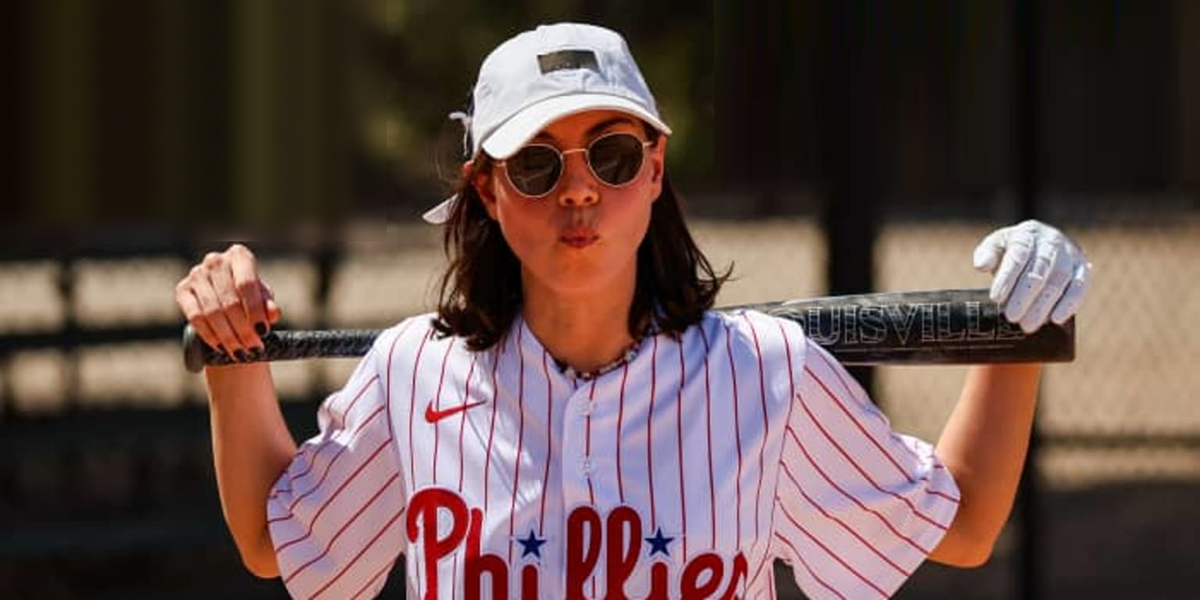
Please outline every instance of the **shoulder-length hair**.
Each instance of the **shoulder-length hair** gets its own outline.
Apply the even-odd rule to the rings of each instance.
[[[477,351],[487,349],[502,340],[520,310],[522,295],[520,263],[504,238],[498,223],[491,219],[471,182],[478,173],[490,174],[495,164],[485,153],[481,153],[454,186],[457,199],[444,226],[443,245],[449,264],[440,281],[440,295],[434,328],[441,333],[465,338],[468,348]],[[664,171],[660,195],[653,204],[648,230],[638,248],[636,286],[627,326],[631,337],[638,339],[653,329],[676,337],[690,326],[699,322],[706,310],[712,308],[716,296],[733,269],[718,274],[696,244],[685,224],[681,203]],[[658,132],[647,126],[653,142],[657,140]]]

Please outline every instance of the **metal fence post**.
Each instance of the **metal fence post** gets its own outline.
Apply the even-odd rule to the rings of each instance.
[[[1036,218],[1040,196],[1040,162],[1039,83],[1040,70],[1038,5],[1030,0],[1013,0],[1014,58],[1014,98],[1015,130],[1013,166],[1017,195],[1017,211],[1020,219]],[[1036,600],[1041,597],[1042,565],[1042,551],[1040,539],[1040,523],[1041,493],[1037,459],[1041,445],[1036,410],[1016,505],[1021,530],[1018,559],[1016,563],[1016,597],[1028,600]],[[1039,407],[1041,393],[1039,388]]]

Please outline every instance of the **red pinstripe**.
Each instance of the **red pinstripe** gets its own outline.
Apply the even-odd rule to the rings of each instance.
[[[740,404],[735,363],[731,347],[732,333],[726,325],[726,344],[732,384],[735,439],[737,451],[737,472],[735,485],[736,499],[735,517],[736,521],[736,547],[740,547],[742,503],[741,492],[743,455],[740,434],[740,423],[739,408]]]
[[[368,458],[364,460],[330,496],[319,508],[312,519],[308,524],[306,533],[299,537],[289,541],[274,548],[277,555],[288,547],[306,539],[311,536],[312,531],[323,512],[332,502],[357,476],[380,452],[390,444],[392,440],[389,438],[382,443],[379,447],[374,450]]]
[[[687,561],[687,520],[686,503],[683,456],[684,456],[682,440],[682,394],[686,379],[686,369],[683,348],[683,340],[681,336],[677,344],[679,349],[680,367],[680,373],[676,404],[677,430],[677,453],[679,481],[679,491],[682,528],[684,533],[682,542],[683,562]]]
[[[546,409],[547,407],[546,420],[547,441],[546,458],[541,497],[539,524],[539,533],[544,532],[545,507],[546,497],[549,493],[548,484],[548,479],[553,456],[553,432],[554,428],[552,414],[553,385],[548,370],[548,352],[543,348],[543,372],[547,385]]]
[[[780,319],[777,324],[784,341],[784,346],[786,354],[790,388],[791,390],[791,398],[796,398],[796,391],[793,367],[792,362],[791,343],[788,337],[782,321]]]
[[[782,339],[786,357],[786,365],[789,377],[790,393],[789,400],[796,399],[794,372],[792,363],[791,344],[790,340],[783,325],[783,321],[777,319],[776,323]],[[760,563],[758,571],[750,581],[755,583],[765,567],[770,562],[769,558]],[[774,520],[775,512],[773,507],[769,515],[769,522],[768,531],[774,531]],[[784,421],[785,425],[790,421],[795,402],[789,401],[787,417]],[[779,455],[776,460],[776,464],[783,464],[784,445],[781,441]],[[770,597],[774,598],[774,580],[772,576],[768,581],[771,592]],[[775,481],[776,489],[774,495],[776,501],[771,506],[778,506],[778,477]]]
[[[781,512],[790,522],[815,544],[823,550],[828,555],[863,582],[879,593],[882,597],[887,598],[888,594],[883,589],[846,562],[812,534],[786,510],[786,506],[781,505]]]
[[[625,394],[625,389],[628,372],[628,363],[624,363],[619,396],[618,420],[616,430],[616,466],[619,496],[621,505],[625,503],[625,499],[623,491],[623,479],[621,459],[622,454],[620,441],[623,419],[623,413]]]
[[[840,486],[830,477],[808,453],[806,448],[800,440],[797,433],[788,425],[785,430],[793,439],[808,462],[827,483],[860,508],[878,518],[883,525],[899,538],[906,542],[915,549],[927,555],[932,551],[923,547],[907,536],[902,533],[880,513],[870,508]]]
[[[316,556],[290,573],[284,576],[283,580],[285,584],[289,582],[301,573],[308,567],[325,557],[329,552],[340,536],[350,525],[354,523],[357,519],[398,477],[398,472],[393,474],[385,482],[337,531],[328,541],[321,553]]]
[[[463,436],[465,428],[466,411],[460,412],[460,427],[458,439],[459,474],[457,488],[461,496],[464,474],[463,445]],[[478,354],[473,352],[470,366],[465,379],[463,398],[464,402],[470,401],[470,389],[471,381],[476,365]],[[456,553],[453,560],[452,572],[457,573],[457,562],[458,554]],[[456,597],[457,586],[451,586],[452,595],[452,599]]]
[[[882,552],[843,521],[829,512],[806,493],[801,485],[785,462],[782,466],[785,474],[803,498],[820,512],[825,518],[838,524],[843,529],[885,562],[906,578],[911,576],[912,572],[898,565],[890,559]]]
[[[274,487],[267,498],[271,500],[277,499],[282,494],[289,494],[294,492],[293,488],[295,481],[311,472],[317,457],[324,448],[336,446],[334,438],[331,438],[317,445],[317,450],[313,453],[312,457],[307,459],[306,466],[303,471],[294,476],[287,476],[287,487]],[[297,459],[305,454],[306,447],[297,455]],[[331,459],[332,462],[340,453],[340,449]],[[309,493],[313,490],[310,487]],[[328,465],[325,470],[328,471]]]
[[[492,448],[498,400],[498,394],[499,388],[497,378],[497,371],[502,351],[502,348],[498,346],[493,358],[491,377],[493,393],[492,400],[492,410],[485,456],[484,487],[484,512],[487,513],[488,508],[490,472],[490,461],[492,454]]]
[[[386,398],[385,401],[388,429],[388,435],[391,440],[395,438],[391,407],[391,398],[392,366],[395,348],[398,342],[403,336],[413,325],[418,319],[409,319],[403,326],[393,339],[388,353],[387,370],[387,380],[385,394]],[[411,405],[410,407],[410,430],[409,439],[411,452],[411,416]],[[420,571],[414,574],[419,586]],[[415,473],[411,472],[414,478],[412,483],[415,487]],[[423,337],[427,337],[428,331]]]
[[[586,428],[585,453],[590,465],[591,455],[591,409],[597,383],[597,379],[593,377],[589,393],[589,409],[586,419]],[[590,503],[594,506],[596,502],[592,480],[592,473],[589,471],[586,475],[588,487]],[[593,575],[591,584],[592,592],[592,596],[596,597],[596,581],[597,577]]]
[[[343,454],[349,446],[351,442],[355,440],[358,434],[375,416],[384,412],[385,406],[380,406],[367,417],[351,434],[345,445],[341,446],[331,459],[322,473],[316,484],[294,499],[286,509],[288,514],[287,517],[269,519],[267,524],[286,520],[292,518],[292,513],[294,509],[302,500],[310,495],[320,488],[331,470],[332,466]],[[296,480],[299,476],[295,478],[289,478],[289,485],[293,485]]]
[[[412,326],[416,319],[408,319],[394,337],[389,348],[387,366],[387,377],[385,393],[385,403],[388,419],[388,429],[389,437],[394,438],[393,425],[391,416],[393,414],[390,408],[391,394],[392,362],[395,348],[398,342],[402,337]]]
[[[351,401],[344,410],[340,412],[339,424],[338,428],[341,429],[345,427],[345,421],[351,411],[357,402],[365,393],[373,383],[377,382],[380,378],[378,374],[373,375],[355,395]]]
[[[775,536],[790,548],[796,558],[801,564],[809,576],[839,598],[846,600],[846,597],[839,592],[817,575],[803,558],[803,556],[788,539],[777,532]]]
[[[759,566],[752,578],[749,579],[745,589],[751,589],[763,572],[766,565],[771,562],[771,557],[769,553],[759,562]]]
[[[590,464],[591,457],[591,405],[594,399],[597,380],[593,378],[591,384],[589,395],[589,409],[587,413],[586,420],[585,454]],[[586,475],[589,493],[590,503],[595,506],[595,499],[592,481],[592,475],[590,471]]]
[[[356,563],[361,556],[386,532],[388,528],[400,518],[406,510],[403,506],[380,530],[374,537],[370,539],[358,553],[337,573],[324,585],[315,592],[309,598],[310,600],[320,596],[327,589],[331,586]]]
[[[752,322],[745,312],[741,314],[750,328],[756,351],[760,389],[760,398],[763,420],[763,433],[759,451],[759,473],[755,504],[755,511],[756,539],[759,535],[761,493],[765,470],[765,455],[766,445],[770,435],[770,424],[766,400],[765,382],[762,353],[757,333]]]
[[[463,446],[463,436],[465,428],[466,415],[466,411],[460,412],[460,427],[458,439],[459,475],[457,488],[461,495],[464,473]],[[476,353],[472,353],[472,360],[465,381],[465,386],[463,398],[465,402],[469,401],[470,395],[471,379],[473,375],[478,357]]]
[[[855,398],[861,401],[866,401],[866,393],[856,381],[852,382],[847,380],[840,369],[835,368],[828,357],[822,352],[814,352],[831,372],[833,372],[847,393],[849,397]],[[871,414],[879,421],[883,424],[887,425],[886,421],[881,413],[871,411]]]
[[[441,405],[440,401],[445,377],[446,368],[450,354],[454,344],[454,339],[451,339],[447,346],[440,371],[438,387],[435,396],[434,403],[439,409]],[[438,471],[437,466],[439,449],[440,435],[440,428],[436,424],[432,424],[434,430],[435,442],[433,455],[432,472],[432,484],[437,485]]]
[[[716,547],[716,508],[713,467],[711,394],[709,372],[708,359],[710,352],[710,348],[702,323],[698,327],[705,350],[703,363],[705,376],[705,387],[707,430],[708,460],[709,474],[710,506],[711,541],[712,546]]]
[[[522,451],[524,427],[523,392],[525,367],[523,350],[521,346],[524,326],[518,328],[518,332],[516,349],[519,360],[518,407],[517,411],[520,416],[519,425],[518,443],[513,463],[514,479],[511,498],[509,522],[510,528],[508,556],[508,561],[511,565],[512,560],[514,527],[515,523],[515,500],[519,489],[520,459]]]
[[[646,427],[647,437],[647,467],[651,516],[650,530],[655,530],[657,526],[656,521],[656,511],[654,489],[652,449],[653,445],[653,418],[656,383],[657,336],[652,337],[651,382],[649,405]]]
[[[395,561],[392,561],[387,564],[374,575],[357,591],[351,596],[351,600],[355,600],[369,588],[375,582],[391,570],[394,565]]]
[[[417,473],[415,469],[415,454],[413,440],[413,428],[415,409],[415,400],[417,388],[417,374],[421,356],[425,344],[431,336],[433,329],[431,328],[423,337],[413,364],[410,401],[410,408],[408,416],[409,422],[408,440],[409,444],[410,472],[412,479],[412,487],[414,490],[420,487],[417,480]]]

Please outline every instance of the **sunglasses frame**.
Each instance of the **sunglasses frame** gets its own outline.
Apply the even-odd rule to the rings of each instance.
[[[655,144],[653,141],[643,140],[633,133],[622,131],[616,131],[601,135],[593,139],[584,147],[561,150],[554,146],[547,143],[532,143],[521,147],[513,156],[531,147],[545,147],[553,151],[558,157],[560,165],[560,173],[547,191],[541,194],[533,195],[526,193],[515,184],[507,167],[507,159],[494,162],[504,168],[506,178],[510,187],[524,197],[532,199],[540,199],[551,195],[561,182],[566,169],[566,155],[580,153],[585,153],[585,164],[594,179],[607,187],[617,189],[626,187],[632,183],[645,165],[646,149]],[[614,136],[628,136],[638,140],[641,146],[640,160],[635,175],[629,181],[619,184],[612,184],[599,177],[594,168],[590,159],[590,150],[598,141]]]

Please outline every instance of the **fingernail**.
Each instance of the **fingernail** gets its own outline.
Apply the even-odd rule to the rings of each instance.
[[[228,354],[226,350],[223,345],[219,344],[216,348],[217,351],[222,354]]]
[[[260,322],[255,325],[255,331],[260,337],[266,335],[268,331],[266,326],[264,323]]]
[[[234,355],[239,362],[245,362],[247,359],[247,354],[243,350],[239,349],[234,351]]]
[[[248,355],[251,360],[260,360],[263,356],[265,352],[263,348],[258,347],[254,347],[249,351]]]

